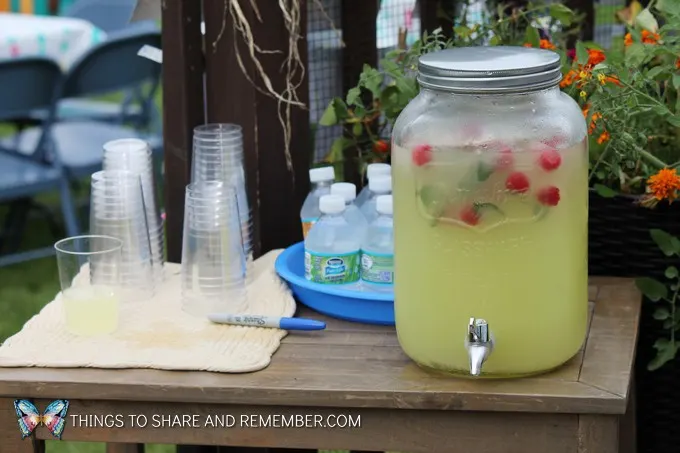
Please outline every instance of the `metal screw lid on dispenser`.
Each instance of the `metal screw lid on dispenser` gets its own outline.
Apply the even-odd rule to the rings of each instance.
[[[421,86],[445,91],[467,93],[475,92],[482,93],[506,93],[516,91],[536,90],[553,86],[559,83],[562,77],[560,58],[557,53],[541,49],[506,46],[497,47],[465,47],[449,49],[423,55],[419,60],[417,79]]]

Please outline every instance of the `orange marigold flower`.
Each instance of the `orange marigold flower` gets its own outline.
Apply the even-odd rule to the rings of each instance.
[[[606,76],[605,79],[605,83],[611,83],[621,87],[622,85],[619,79],[615,76]]]
[[[583,112],[584,118],[586,118],[587,120],[588,116],[590,107],[590,104],[585,104],[582,109],[582,114]]]
[[[529,48],[533,47],[532,46],[531,43],[524,43],[523,46]]]
[[[556,49],[556,47],[550,40],[546,39],[542,39],[540,40],[540,44],[539,46],[541,49],[554,50]]]
[[[602,144],[609,140],[610,139],[610,135],[607,131],[603,131],[598,138],[597,141],[598,144]]]
[[[626,33],[624,39],[624,44],[626,47],[632,45],[633,41],[631,33]]]
[[[588,52],[589,56],[587,65],[591,67],[603,62],[606,58],[605,54],[601,51],[596,49],[588,49]]]
[[[675,63],[675,67],[676,69],[680,69],[680,58],[678,58]]]
[[[602,118],[602,116],[599,112],[595,112],[592,116],[588,128],[588,133],[591,134],[595,131],[596,127],[596,122]]]
[[[578,73],[574,70],[572,69],[567,72],[560,83],[560,88],[565,88],[570,86],[575,82],[573,81],[578,80]]]
[[[646,44],[656,44],[660,38],[659,34],[657,33],[653,33],[647,30],[643,30],[641,33],[642,42]]]
[[[662,199],[672,200],[676,199],[680,190],[680,175],[676,174],[678,170],[674,169],[665,168],[660,170],[656,174],[649,177],[647,181],[647,186],[650,193],[658,200],[664,200]]]

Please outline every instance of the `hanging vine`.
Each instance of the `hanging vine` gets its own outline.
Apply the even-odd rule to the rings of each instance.
[[[283,50],[271,50],[263,49],[256,43],[253,31],[253,25],[248,20],[243,8],[249,4],[255,18],[259,23],[263,22],[256,0],[224,0],[224,10],[221,29],[211,46],[214,52],[226,29],[228,16],[233,17],[231,22],[234,32],[234,36],[240,36],[245,44],[246,50],[245,55],[238,43],[239,39],[234,39],[234,49],[237,62],[244,76],[258,91],[277,100],[277,111],[279,122],[283,130],[284,138],[284,149],[287,167],[291,174],[293,169],[290,148],[292,131],[291,114],[293,107],[308,108],[305,104],[298,99],[297,90],[301,85],[304,79],[306,69],[301,58],[298,41],[303,38],[301,21],[303,0],[275,0],[281,13],[288,36],[287,48]],[[284,53],[285,57],[282,67],[284,74],[284,89],[277,91],[274,87],[270,78],[264,69],[260,61],[260,55]],[[253,65],[264,87],[259,86],[251,77],[246,68],[243,58],[248,58]],[[320,11],[336,33],[340,34],[327,13],[320,0],[311,0]]]

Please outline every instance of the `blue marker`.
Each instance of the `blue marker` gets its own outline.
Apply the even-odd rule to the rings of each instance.
[[[238,315],[215,313],[208,315],[208,319],[214,323],[247,326],[270,328],[278,328],[286,330],[299,330],[303,331],[318,330],[322,330],[326,328],[326,322],[302,318],[279,317],[252,315]]]

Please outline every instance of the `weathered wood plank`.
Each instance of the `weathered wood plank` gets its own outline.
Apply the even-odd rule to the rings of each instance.
[[[635,286],[634,281],[629,279],[620,279],[607,278],[599,288],[599,292],[580,375],[579,382],[607,391],[626,400],[628,394],[637,340],[641,295]],[[626,410],[624,405],[621,415]]]
[[[474,445],[474,452],[483,453],[574,453],[576,449],[577,416],[572,414],[516,414],[511,417],[503,414],[487,412],[459,413],[455,412],[398,410],[394,411],[367,409],[351,411],[331,408],[206,405],[133,402],[75,401],[71,402],[73,412],[81,415],[98,414],[141,414],[146,416],[149,424],[144,428],[127,426],[116,429],[68,426],[64,433],[64,440],[83,441],[126,441],[156,443],[178,443],[202,445],[222,445],[291,448],[351,449],[373,451],[406,451],[414,453],[468,453]],[[197,427],[179,426],[152,427],[152,423],[163,421],[158,416],[175,414],[191,416],[190,423],[196,421]],[[234,427],[204,426],[208,415],[215,416],[233,415]],[[280,426],[291,415],[301,422],[301,427],[262,427],[268,418]],[[43,439],[50,435],[44,429],[39,429],[38,436]]]
[[[410,363],[399,367],[400,362],[384,362],[337,360],[318,360],[312,364],[307,360],[290,360],[285,362],[276,360],[267,371],[240,375],[220,375],[216,373],[198,372],[187,373],[146,370],[105,370],[5,369],[0,379],[0,394],[20,394],[29,397],[49,398],[166,401],[178,402],[283,405],[305,406],[399,408],[478,411],[483,410],[522,412],[623,413],[621,397],[575,382],[532,378],[491,382],[482,382],[429,374]]]
[[[164,59],[163,68],[163,89],[165,192],[167,250],[167,261],[179,263],[181,259],[185,188],[190,179],[193,127],[203,123],[203,62],[202,39],[200,30],[201,14],[200,2],[193,0],[178,0],[170,2],[163,2],[162,19],[163,24],[162,33]]]
[[[209,122],[237,123],[243,127],[247,186],[254,224],[254,250],[256,256],[273,249],[287,246],[302,239],[299,211],[309,188],[308,168],[309,163],[309,111],[292,106],[290,120],[292,169],[288,170],[284,149],[284,130],[278,115],[288,107],[278,104],[276,99],[263,93],[264,86],[240,34],[234,32],[234,19],[226,8],[226,2],[204,1],[206,28],[206,65],[207,109]],[[290,35],[285,29],[282,14],[276,2],[266,7],[259,7],[260,21],[250,2],[240,2],[243,13],[251,25],[254,41],[261,49],[280,52],[256,54],[263,70],[270,78],[274,91],[281,93],[284,89],[283,71]],[[305,67],[307,62],[306,33],[306,1],[300,1],[301,13],[301,30],[297,44],[300,57]],[[307,75],[304,75],[295,91],[301,103],[308,104],[309,94]],[[246,69],[247,77],[243,74],[241,66]]]
[[[30,437],[22,440],[17,421],[17,416],[13,404],[15,399],[9,398],[0,398],[0,453],[44,453],[44,442],[33,437]]]
[[[593,415],[580,415],[578,421],[578,453],[619,453],[618,436],[618,431],[619,417],[615,416]]]

